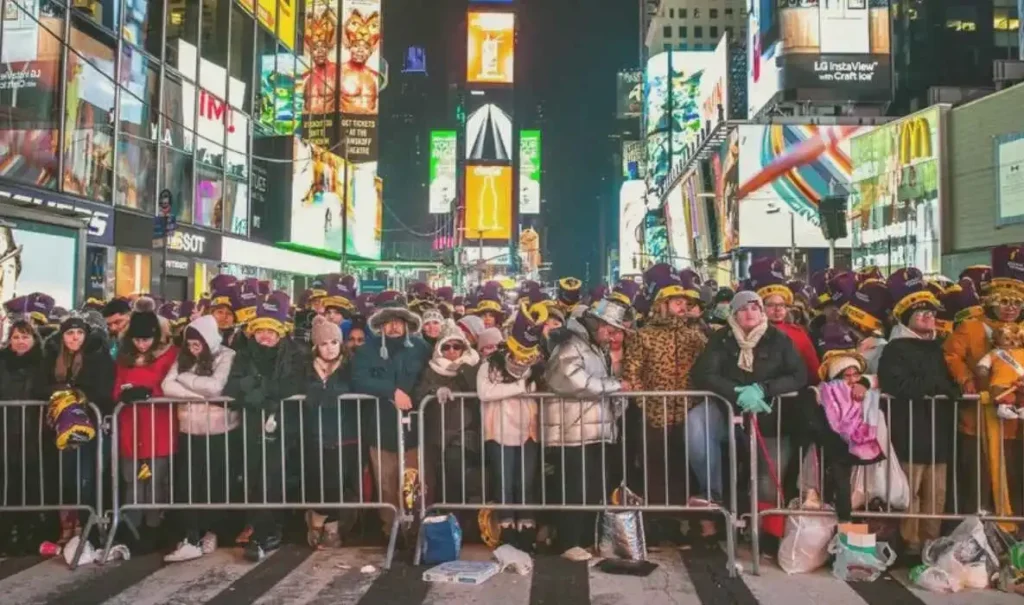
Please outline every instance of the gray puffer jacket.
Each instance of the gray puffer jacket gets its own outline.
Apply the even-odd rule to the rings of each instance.
[[[551,334],[555,346],[546,368],[545,381],[551,390],[562,397],[545,401],[542,410],[544,446],[576,446],[593,443],[615,441],[617,434],[616,420],[622,415],[624,401],[606,396],[621,390],[621,382],[612,376],[610,359],[607,353],[594,342],[593,331],[598,320],[585,316],[571,318],[565,328]]]

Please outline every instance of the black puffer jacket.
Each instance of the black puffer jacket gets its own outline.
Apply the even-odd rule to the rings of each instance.
[[[935,463],[949,462],[956,433],[954,400],[959,393],[945,363],[941,340],[923,340],[909,335],[903,325],[893,329],[892,339],[884,348],[880,358],[878,378],[881,391],[892,397],[889,432],[893,447],[900,461],[912,461],[918,464],[931,464],[934,445]],[[934,406],[926,396],[943,395],[949,399],[935,401]],[[933,408],[934,412],[934,439],[932,438]],[[911,450],[911,427],[914,432]],[[882,408],[884,414],[886,409],[883,401]]]
[[[706,347],[696,361],[692,374],[693,383],[697,389],[714,392],[732,404],[738,413],[736,387],[758,384],[763,388],[766,402],[773,406],[772,412],[759,418],[761,433],[773,437],[777,432],[777,405],[769,398],[804,390],[808,383],[806,366],[788,336],[770,324],[754,350],[753,372],[747,372],[739,368],[738,362],[740,350],[732,331],[727,327],[716,331],[712,334]]]
[[[64,381],[59,381],[55,375],[56,364],[62,350],[62,334],[55,333],[43,343],[43,393],[47,398],[57,390],[70,387],[80,389],[85,395],[87,400],[97,406],[104,415],[111,414],[114,406],[113,395],[115,372],[115,363],[109,352],[106,338],[98,333],[91,333],[86,338],[82,348],[82,366],[76,376],[66,377]]]
[[[0,350],[0,401],[34,401],[45,400],[50,394],[46,389],[42,371],[42,347],[37,343],[32,349],[23,355],[17,355],[8,346]],[[40,431],[45,412],[45,407],[36,406],[28,407],[15,406],[11,407],[0,407],[0,426],[5,432],[0,437],[0,455],[5,455],[12,463],[23,454],[30,460],[35,460]]]
[[[223,394],[234,399],[233,408],[246,411],[245,419],[248,427],[259,434],[263,423],[261,411],[268,415],[280,413],[283,400],[305,393],[306,366],[311,363],[303,349],[287,338],[283,338],[275,348],[269,349],[250,341],[237,352]],[[287,418],[280,421],[286,434],[298,434],[300,424],[298,410],[299,402],[286,402]]]

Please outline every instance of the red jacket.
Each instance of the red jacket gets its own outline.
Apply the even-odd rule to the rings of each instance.
[[[819,371],[820,361],[816,350],[806,330],[802,327],[796,324],[788,323],[778,323],[773,325],[788,336],[793,343],[798,353],[803,360],[807,369],[808,380],[808,384],[815,385],[820,382]]]
[[[175,413],[173,404],[150,404],[141,403],[125,405],[118,417],[120,455],[127,460],[170,456],[176,452],[178,433],[177,417]],[[120,401],[122,385],[150,388],[153,397],[163,397],[161,383],[177,358],[178,349],[172,346],[158,357],[153,363],[143,366],[128,367],[118,363],[116,369],[113,395],[114,401]],[[133,448],[137,442],[137,451]]]

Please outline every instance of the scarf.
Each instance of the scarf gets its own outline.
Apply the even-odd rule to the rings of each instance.
[[[327,381],[334,373],[342,363],[343,356],[339,355],[337,359],[329,361],[317,356],[313,359],[313,365],[316,372],[322,381]]]
[[[746,372],[753,373],[754,355],[754,350],[768,328],[768,323],[766,318],[764,319],[748,333],[744,333],[743,329],[737,323],[734,316],[730,315],[727,322],[740,349],[740,352],[737,363],[738,367]]]
[[[447,377],[455,377],[460,367],[464,365],[477,365],[480,361],[480,357],[476,350],[469,348],[467,343],[467,348],[459,358],[453,361],[447,359],[440,354],[434,355],[429,362],[430,368],[438,374]]]

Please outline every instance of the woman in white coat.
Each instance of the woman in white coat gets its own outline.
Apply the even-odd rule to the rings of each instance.
[[[175,467],[173,502],[177,504],[192,503],[190,507],[179,512],[179,530],[184,535],[176,550],[164,557],[166,562],[177,562],[195,559],[215,551],[217,543],[216,535],[212,530],[224,516],[222,511],[201,511],[202,506],[229,502],[228,481],[241,470],[241,465],[230,456],[236,441],[228,435],[240,425],[239,412],[229,409],[228,403],[207,401],[221,396],[236,352],[223,345],[216,321],[212,316],[202,316],[191,322],[184,331],[184,342],[179,355],[162,384],[164,397],[185,400],[178,405],[177,414],[180,433],[177,460]]]

